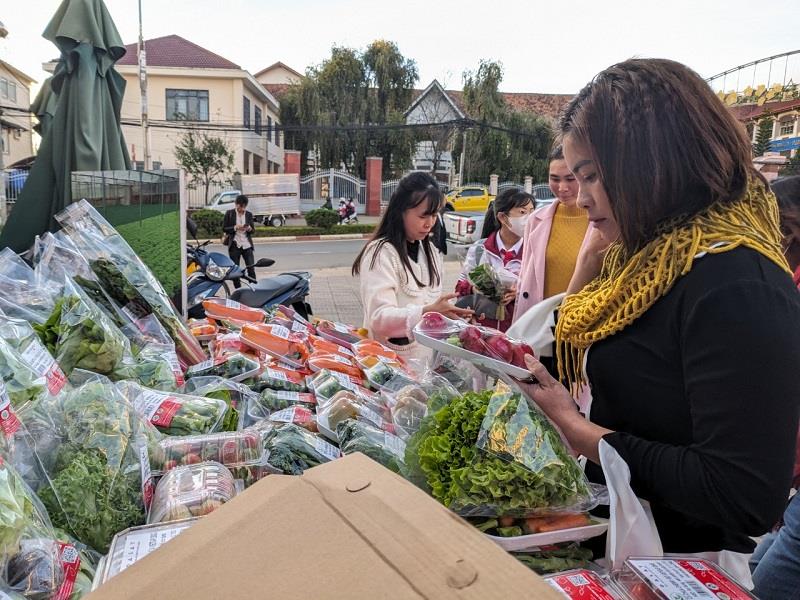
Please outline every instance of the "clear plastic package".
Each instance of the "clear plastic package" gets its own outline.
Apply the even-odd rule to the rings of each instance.
[[[712,600],[754,600],[756,597],[742,587],[718,565],[708,560],[685,558],[659,558],[633,557],[626,560],[621,570],[614,575],[614,582],[633,600]]]
[[[341,450],[343,455],[360,452],[387,468],[396,473],[400,473],[404,459],[406,446],[405,442],[393,434],[377,427],[368,422],[351,419],[346,419],[339,422],[336,428],[336,432]]]
[[[258,464],[263,459],[263,434],[250,430],[243,431],[224,432],[201,435],[163,438],[159,443],[160,456],[151,458],[153,475],[158,476],[180,466],[209,461],[217,462],[228,468],[247,466]]]
[[[353,345],[365,339],[357,330],[345,324],[322,320],[316,324],[317,335],[325,339],[346,347],[352,350]]]
[[[192,517],[199,517],[208,514],[233,498],[237,493],[235,481],[230,471],[218,462],[203,462],[177,467],[167,472],[157,484],[147,520],[148,524],[180,520]]]
[[[343,390],[347,390],[364,395],[374,395],[361,385],[363,381],[341,373],[323,370],[307,379],[308,388],[314,393],[317,398],[318,404],[323,405],[329,401],[336,393]]]
[[[251,347],[267,354],[290,365],[298,367],[304,367],[310,354],[306,343],[304,334],[294,333],[282,326],[263,324],[249,324],[242,327],[240,335],[242,341]]]
[[[350,359],[337,353],[333,353],[319,350],[312,353],[309,358],[307,363],[309,368],[314,372],[318,372],[322,370],[326,370],[345,374],[355,378],[359,378],[363,375],[361,369]]]
[[[291,391],[294,392],[307,392],[307,388],[304,376],[282,369],[266,367],[256,376],[244,380],[243,383],[255,392],[260,393],[266,389]]]
[[[261,369],[260,363],[256,360],[241,353],[234,353],[216,358],[209,359],[191,366],[186,371],[186,380],[190,379],[194,377],[209,376],[216,376],[225,378],[238,382],[257,376]]]
[[[263,323],[266,317],[266,313],[260,309],[247,306],[233,300],[225,298],[214,297],[204,300],[202,304],[208,318],[222,320],[232,320],[243,322]]]
[[[365,421],[382,430],[394,433],[394,428],[391,422],[388,408],[378,402],[373,402],[377,397],[370,399],[350,390],[340,390],[329,401],[317,408],[317,421],[320,432],[330,439],[337,441],[339,436],[335,433],[340,422],[349,419]]]
[[[240,428],[244,429],[251,426],[261,420],[269,418],[270,414],[297,406],[302,407],[311,412],[316,406],[316,399],[313,394],[280,390],[264,389],[260,396],[252,396],[248,398],[247,404],[242,413]]]
[[[340,457],[341,453],[339,449],[319,436],[293,424],[285,424],[277,426],[271,426],[267,432],[265,447],[268,453],[267,462],[282,473],[290,475],[300,475],[307,469]]]
[[[627,600],[627,598],[611,580],[587,569],[575,569],[548,576],[543,578],[546,583],[566,598],[577,600]]]
[[[189,518],[184,520],[146,525],[130,528],[116,534],[113,539],[108,553],[105,558],[98,566],[95,584],[98,586],[103,584],[181,533],[200,520],[198,518]]]

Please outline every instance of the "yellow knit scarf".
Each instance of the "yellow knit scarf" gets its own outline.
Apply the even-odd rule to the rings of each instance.
[[[777,201],[760,181],[751,181],[744,196],[731,203],[717,202],[693,217],[675,222],[630,257],[619,242],[612,245],[606,255],[601,274],[578,293],[567,296],[561,305],[556,332],[557,358],[560,377],[567,379],[572,389],[584,383],[582,366],[586,350],[590,345],[617,333],[639,318],[660,298],[667,294],[678,279],[690,271],[699,253],[717,254],[743,246],[759,252],[788,272],[789,267],[782,253]]]

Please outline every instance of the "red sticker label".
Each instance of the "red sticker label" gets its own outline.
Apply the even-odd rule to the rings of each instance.
[[[63,388],[67,380],[66,376],[58,364],[54,361],[47,373],[46,376],[48,390],[51,395],[57,395]]]
[[[14,412],[11,406],[10,399],[4,384],[0,380],[0,429],[7,435],[12,435],[18,431],[21,425],[21,423]]]
[[[595,573],[587,570],[582,570],[572,573],[557,575],[546,578],[546,583],[563,594],[568,598],[586,600],[615,600],[615,597],[604,587],[603,583]]]
[[[155,426],[162,427],[169,427],[174,416],[181,408],[181,403],[171,400],[164,400],[152,416],[151,421]]]
[[[64,579],[57,593],[53,596],[53,600],[67,600],[71,597],[78,574],[80,570],[80,556],[76,548],[71,544],[62,542],[58,542],[60,559],[61,560],[64,573]]]

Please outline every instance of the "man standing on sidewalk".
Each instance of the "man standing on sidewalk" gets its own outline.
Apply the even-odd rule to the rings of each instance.
[[[249,201],[247,196],[239,195],[235,201],[235,208],[226,211],[223,223],[223,230],[225,234],[224,244],[228,245],[230,259],[238,266],[240,262],[240,257],[244,258],[244,264],[247,269],[247,275],[255,280],[254,253],[252,238],[252,233],[254,229],[254,218],[252,213],[246,210]],[[233,282],[236,289],[242,285],[237,278]]]

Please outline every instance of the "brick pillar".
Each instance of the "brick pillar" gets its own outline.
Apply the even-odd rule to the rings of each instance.
[[[381,212],[382,182],[382,157],[366,157],[366,214],[370,216],[379,216]]]
[[[524,189],[525,193],[532,194],[533,184],[532,176],[525,176],[524,181]]]
[[[499,176],[495,174],[490,174],[489,194],[496,196],[498,191]]]
[[[294,150],[284,150],[284,173],[289,174],[300,174],[301,168],[300,170],[301,152]]]

